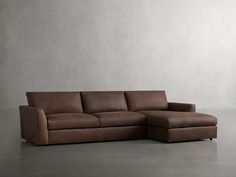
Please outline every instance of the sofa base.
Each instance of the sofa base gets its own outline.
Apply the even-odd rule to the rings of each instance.
[[[128,127],[117,127],[99,128],[79,129],[74,129],[56,130],[52,130],[48,131],[49,139],[49,144],[62,144],[70,143],[91,142],[103,141],[118,140],[124,140],[137,139],[141,139],[146,138],[146,127],[144,126],[130,126]]]
[[[187,141],[196,140],[217,138],[217,127],[215,126],[208,126],[206,127],[196,127],[180,128],[168,129],[156,127],[148,127],[148,138],[157,140],[165,142],[174,142]]]

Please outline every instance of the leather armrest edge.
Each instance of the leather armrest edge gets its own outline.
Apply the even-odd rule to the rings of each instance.
[[[47,121],[44,111],[42,109],[35,107],[23,105],[24,106],[19,106],[20,117],[21,131],[21,137],[27,140],[27,141],[38,145],[42,145],[49,144],[48,136]]]
[[[169,102],[168,103],[168,110],[171,111],[175,111],[190,112],[195,112],[196,110],[196,106],[195,104],[187,103],[170,102]]]

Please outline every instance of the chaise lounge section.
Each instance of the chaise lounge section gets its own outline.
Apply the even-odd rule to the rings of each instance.
[[[26,93],[29,106],[20,106],[21,137],[28,142],[38,145],[60,144],[86,142],[119,140],[140,139],[148,138],[165,142],[175,142],[217,138],[217,119],[213,116],[207,114],[195,113],[195,104],[173,103],[168,102],[164,91],[92,91],[90,92],[28,92]]]

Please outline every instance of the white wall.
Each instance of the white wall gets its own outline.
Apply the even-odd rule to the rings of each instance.
[[[0,108],[13,108],[26,103],[25,91],[90,90],[106,90],[163,89],[167,91],[168,98],[172,101],[193,102],[197,104],[198,108],[236,108],[236,79],[235,75],[236,61],[236,1],[232,0],[118,0],[0,0]]]

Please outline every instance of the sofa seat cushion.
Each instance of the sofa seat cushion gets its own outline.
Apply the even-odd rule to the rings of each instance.
[[[97,116],[100,120],[100,126],[103,127],[107,127],[124,126],[130,126],[141,125],[145,125],[146,123],[146,116],[142,114],[136,112],[122,111],[117,111],[113,112],[105,112],[93,113],[93,115]]]
[[[62,113],[60,114],[51,114],[47,115],[48,127],[49,130],[66,129],[87,128],[90,128],[99,127],[99,119],[96,117],[88,114],[80,113]]]
[[[215,126],[217,123],[217,119],[214,117],[210,115],[200,113],[188,112],[184,112],[164,111],[141,111],[141,113],[145,114],[147,117],[147,124],[150,126],[154,126],[164,128],[175,128],[194,127],[211,126]]]

